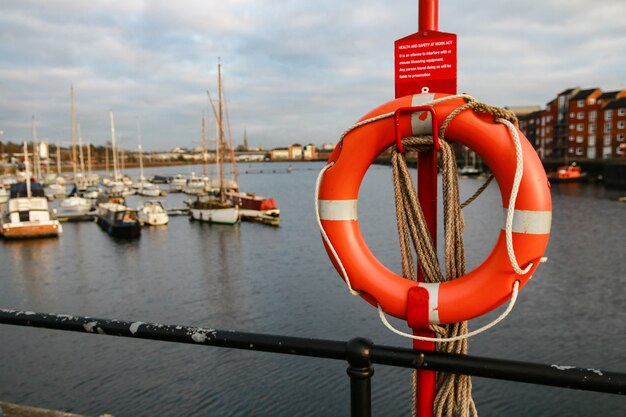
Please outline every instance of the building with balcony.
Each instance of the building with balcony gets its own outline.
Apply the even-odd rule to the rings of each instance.
[[[620,157],[624,148],[626,129],[626,90],[603,92],[600,88],[582,89],[578,87],[563,91],[547,104],[545,109],[524,114],[518,114],[520,129],[534,146],[543,160],[575,159],[607,159]]]

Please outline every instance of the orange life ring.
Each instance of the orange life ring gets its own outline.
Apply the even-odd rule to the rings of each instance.
[[[339,259],[349,279],[351,288],[373,305],[379,304],[385,312],[401,319],[407,319],[407,293],[411,287],[418,286],[425,288],[429,296],[429,322],[433,324],[457,322],[477,317],[491,311],[510,299],[514,282],[519,281],[520,289],[535,271],[548,243],[551,220],[551,201],[548,181],[543,167],[531,144],[519,131],[523,160],[523,172],[515,205],[512,241],[517,264],[523,267],[532,263],[530,270],[522,276],[515,272],[508,257],[505,232],[501,230],[497,242],[486,260],[471,272],[452,281],[433,284],[410,281],[389,270],[375,257],[366,244],[360,230],[357,214],[357,202],[360,185],[368,168],[381,153],[396,142],[394,117],[382,117],[377,120],[357,126],[347,133],[336,147],[329,158],[327,167],[319,181],[317,200],[320,225],[329,242],[324,243],[335,268],[342,274],[335,256]],[[465,145],[477,153],[490,168],[498,182],[505,211],[508,205],[515,173],[515,147],[507,127],[493,121],[493,116],[466,110],[459,113],[449,124],[445,133],[446,138]],[[360,121],[369,120],[407,107],[423,105],[448,96],[444,94],[419,94],[400,98],[382,105],[364,116]],[[430,113],[419,111],[400,116],[397,127],[399,138],[433,133]],[[459,97],[436,103],[433,109],[438,127],[450,113],[467,102]]]

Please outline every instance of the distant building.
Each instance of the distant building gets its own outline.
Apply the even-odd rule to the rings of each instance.
[[[316,147],[312,144],[308,144],[304,147],[303,152],[303,159],[308,160],[314,160],[318,159]]]
[[[288,147],[289,157],[290,160],[299,160],[303,159],[303,149],[301,145],[299,144],[294,144]]]
[[[533,111],[519,116],[520,129],[534,146],[541,158],[546,160],[570,158],[589,159],[609,159],[621,156],[624,148],[626,129],[626,90],[603,92],[600,88],[582,89],[577,87],[563,91],[547,104],[545,110]]]
[[[270,151],[270,160],[274,161],[279,160],[289,160],[290,153],[288,148],[275,148]]]

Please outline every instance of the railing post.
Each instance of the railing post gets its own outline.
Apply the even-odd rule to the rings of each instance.
[[[351,417],[371,417],[371,378],[374,372],[370,356],[370,350],[374,343],[369,340],[364,338],[354,338],[347,342],[346,346],[347,358],[350,365],[347,370],[351,383]]]

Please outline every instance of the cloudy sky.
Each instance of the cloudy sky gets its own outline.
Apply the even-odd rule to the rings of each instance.
[[[263,0],[123,0],[0,0],[0,127],[4,141],[18,142],[31,138],[31,118],[35,115],[38,137],[65,144],[71,141],[70,85],[74,84],[75,112],[84,139],[100,145],[110,140],[109,111],[114,111],[117,135],[127,148],[137,148],[137,121],[140,117],[143,147],[149,151],[201,145],[201,113],[210,111],[206,91],[216,96],[218,56],[221,60],[232,133],[236,144],[241,143],[246,128],[249,145],[270,148],[296,143],[335,143],[343,130],[369,110],[393,98],[393,41],[417,31],[417,0]],[[458,89],[493,105],[543,105],[569,86],[599,87],[606,91],[626,88],[626,2],[622,0],[490,0],[440,0],[439,30],[458,33]],[[214,135],[215,123],[211,116],[207,122],[210,137]]]

